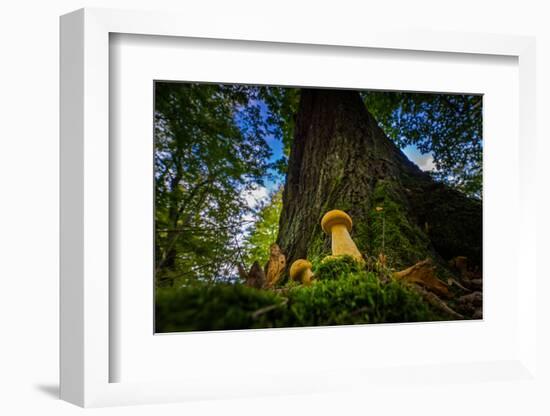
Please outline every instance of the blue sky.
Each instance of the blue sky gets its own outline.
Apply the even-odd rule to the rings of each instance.
[[[409,159],[419,166],[422,170],[426,171],[430,171],[435,169],[433,161],[433,155],[430,153],[422,154],[417,147],[413,145],[409,145],[402,150]]]

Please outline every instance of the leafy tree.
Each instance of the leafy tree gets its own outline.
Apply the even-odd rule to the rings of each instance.
[[[246,263],[251,264],[257,260],[262,266],[269,260],[269,247],[276,241],[279,228],[279,220],[282,207],[282,195],[283,189],[282,188],[272,193],[269,201],[258,210],[257,220],[251,228],[251,232],[246,240],[247,255],[246,256]]]
[[[392,266],[403,268],[429,257],[436,258],[442,263],[456,256],[467,256],[471,265],[481,266],[482,254],[482,202],[436,181],[407,159],[394,142],[390,140],[367,109],[358,91],[321,89],[302,89],[300,102],[285,184],[277,243],[286,257],[288,265],[300,258],[312,259],[330,254],[331,240],[319,225],[322,217],[331,210],[338,209],[347,212],[353,220],[352,237],[361,251],[380,253],[379,234],[385,227],[386,241],[390,242]],[[377,207],[384,207],[385,226],[377,227],[380,216],[372,216]]]
[[[157,82],[155,86],[155,184],[156,268],[157,284],[171,286],[174,282],[174,276],[213,279],[230,275],[236,250],[235,237],[243,227],[243,217],[249,209],[243,197],[245,191],[261,183],[269,167],[270,150],[265,140],[266,135],[271,133],[269,125],[261,114],[258,102],[260,89],[254,87],[205,84],[169,83]]]
[[[290,152],[290,148],[294,137],[294,131],[296,114],[300,97],[300,89],[296,88],[272,87],[263,87],[260,91],[260,96],[270,110],[268,121],[274,128],[273,134],[283,142],[283,156],[276,162],[274,167],[281,174],[285,174],[288,163],[288,157]]]
[[[468,195],[481,198],[482,190],[482,95],[413,93],[368,91],[362,94],[367,107],[389,137],[402,148],[414,144],[423,154],[432,153],[436,169],[432,174],[434,178],[451,186]]]

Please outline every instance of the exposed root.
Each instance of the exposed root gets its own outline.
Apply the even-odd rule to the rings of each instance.
[[[412,285],[422,296],[429,304],[441,311],[456,319],[464,319],[465,317],[451,308],[442,300],[435,294],[418,285]]]

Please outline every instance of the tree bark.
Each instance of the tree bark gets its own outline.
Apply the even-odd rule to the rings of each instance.
[[[427,257],[451,258],[458,255],[467,256],[472,264],[481,264],[481,203],[432,180],[429,174],[422,171],[387,137],[367,110],[358,92],[326,89],[303,89],[301,95],[285,185],[277,242],[286,256],[288,267],[299,258],[313,259],[330,254],[330,239],[321,231],[320,220],[328,210],[341,209],[351,216],[354,224],[351,234],[361,252],[376,257],[382,252],[388,254],[391,264],[397,268],[411,265]]]

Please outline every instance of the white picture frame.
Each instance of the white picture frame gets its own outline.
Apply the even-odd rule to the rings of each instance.
[[[536,289],[535,248],[536,217],[528,209],[534,198],[533,179],[535,164],[535,42],[533,38],[504,35],[388,31],[328,32],[323,29],[304,33],[298,28],[287,28],[283,31],[275,25],[252,26],[235,33],[231,22],[220,21],[207,27],[189,17],[171,14],[100,9],[83,9],[61,17],[61,340],[61,398],[82,407],[178,401],[207,398],[319,392],[390,384],[412,371],[426,386],[443,372],[456,381],[478,383],[485,378],[537,383],[536,339]],[[322,378],[312,372],[298,372],[290,377],[284,373],[271,375],[269,380],[236,380],[231,374],[174,381],[138,382],[111,382],[110,366],[117,357],[110,348],[110,283],[109,234],[110,221],[109,94],[109,35],[115,33],[256,42],[273,42],[291,44],[417,51],[458,54],[501,55],[517,58],[519,70],[519,108],[520,166],[518,211],[517,261],[525,278],[517,295],[518,344],[517,355],[507,360],[458,363],[451,361],[419,366],[406,370],[386,368],[333,369]],[[471,377],[475,372],[482,372],[484,377]]]

